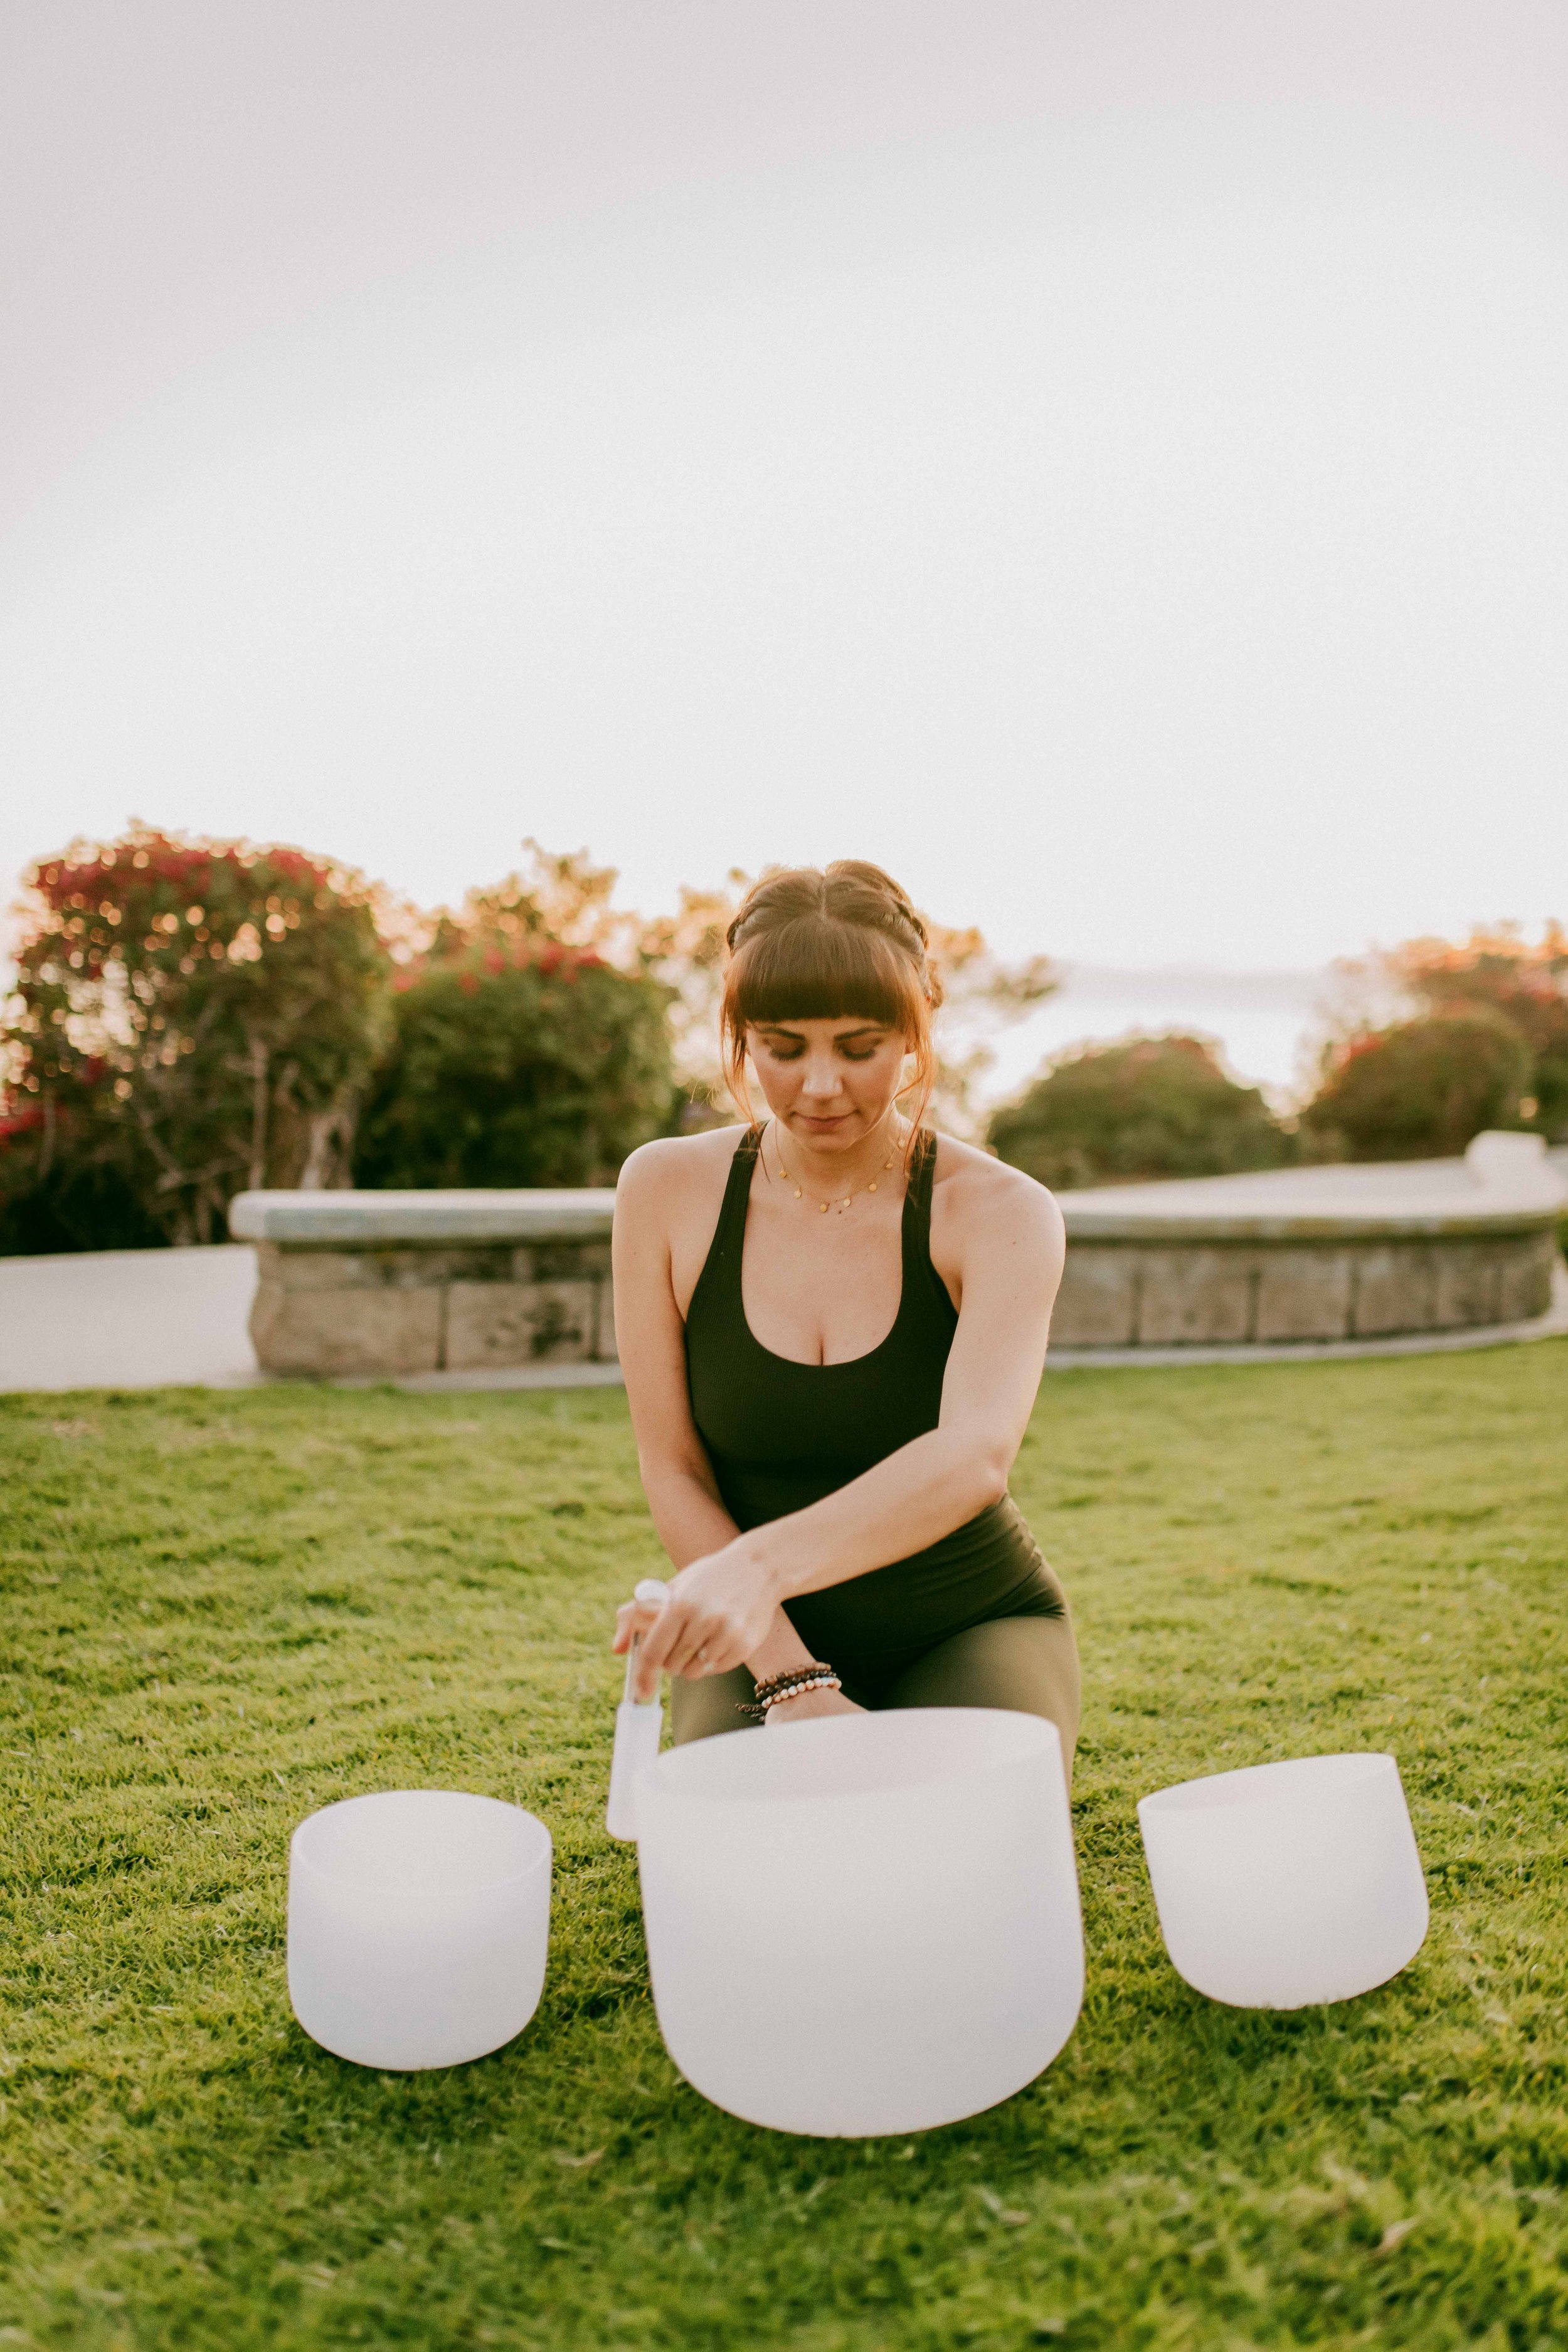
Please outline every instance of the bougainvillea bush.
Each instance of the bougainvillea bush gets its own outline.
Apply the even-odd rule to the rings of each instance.
[[[76,845],[32,870],[26,921],[3,1038],[7,1082],[0,1135],[0,1247],[37,1250],[223,1239],[226,1203],[242,1186],[319,1184],[339,1181],[376,1050],[390,966],[370,888],[360,877],[294,849],[175,838],[139,826],[116,842]]]
[[[1056,1062],[1013,1103],[993,1115],[988,1137],[998,1156],[1056,1189],[1136,1180],[1213,1175],[1280,1165],[1292,1155],[1292,1139],[1273,1118],[1258,1088],[1243,1086],[1226,1074],[1211,1042],[1189,1035],[1163,1035],[1079,1048]]]
[[[1526,1040],[1510,1019],[1486,1004],[1458,1004],[1454,1009],[1336,1042],[1326,1050],[1320,1089],[1302,1115],[1303,1129],[1328,1155],[1370,1161],[1456,1156],[1485,1128],[1517,1127],[1532,1082],[1533,1060]]]
[[[365,1186],[570,1186],[611,1182],[628,1152],[669,1127],[677,1109],[668,1013],[674,992],[607,905],[614,874],[573,858],[552,858],[531,845],[531,867],[489,892],[471,894],[460,916],[442,919],[427,953],[394,981],[393,1036],[361,1125],[354,1181]]]

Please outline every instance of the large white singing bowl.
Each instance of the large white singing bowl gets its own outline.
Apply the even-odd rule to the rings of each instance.
[[[948,2124],[995,2105],[1031,2081],[1064,2046],[1079,2013],[1084,1979],[1081,1924],[1065,1778],[1057,1727],[1031,1715],[968,1708],[901,1710],[717,1736],[665,1752],[638,1782],[638,1853],[654,2002],[669,2055],[690,2084],[722,2109],[771,2128],[827,2137],[902,2133]]]
[[[1189,1781],[1142,1799],[1137,1810],[1163,1934],[1175,1969],[1196,1990],[1227,2005],[1286,2010],[1351,1998],[1385,1982],[1411,1961],[1425,1938],[1428,1922],[1426,1890],[1396,1762],[1388,1753],[1356,1753],[1292,1759]]]
[[[331,2053],[364,2065],[396,2071],[424,2070],[476,2059],[510,2041],[532,2017],[542,1990],[547,1953],[552,1869],[552,1839],[542,1822],[521,1808],[480,1796],[443,1790],[373,1794],[336,1803],[309,1817],[294,1832],[290,1849],[288,1941],[289,1988],[294,2013],[305,2032]]]

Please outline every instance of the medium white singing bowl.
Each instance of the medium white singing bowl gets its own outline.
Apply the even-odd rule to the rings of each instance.
[[[1180,1784],[1141,1800],[1138,1813],[1163,1935],[1173,1964],[1194,1989],[1229,2005],[1285,2010],[1354,1997],[1388,1980],[1413,1958],[1426,1935],[1429,1903],[1396,1761],[1391,1754],[1360,1753],[1306,1758],[1241,1769]]]
[[[665,1752],[638,1782],[638,1854],[654,2002],[668,2053],[689,2083],[721,2109],[771,2128],[827,2137],[903,2133],[948,2124],[997,2104],[1030,2082],[1065,2045],[1081,2005],[1084,1956],[1069,1813],[1058,1733],[1048,1721],[1008,1711],[959,1708],[900,1710],[721,1735]]]
[[[519,1806],[447,1790],[370,1794],[334,1804],[306,1819],[294,1832],[290,1849],[288,1943],[289,1986],[294,2013],[306,2032],[331,2053],[362,2064],[395,2071],[424,2070],[473,2060],[500,2047],[519,2033],[538,2007],[547,1961],[552,1843],[543,1824]]]

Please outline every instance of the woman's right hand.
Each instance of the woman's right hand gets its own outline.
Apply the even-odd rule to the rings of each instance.
[[[855,1715],[868,1711],[838,1692],[826,1687],[804,1692],[797,1696],[776,1703],[769,1709],[765,1718],[765,1727],[772,1728],[820,1717]]]

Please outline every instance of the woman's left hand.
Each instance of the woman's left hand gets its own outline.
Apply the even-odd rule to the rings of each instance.
[[[693,1561],[668,1581],[668,1598],[663,1602],[629,1601],[619,1609],[613,1651],[623,1654],[634,1637],[640,1641],[637,1696],[646,1699],[655,1692],[661,1671],[695,1678],[731,1671],[762,1647],[773,1623],[779,1599],[773,1580],[742,1537],[718,1551]]]

